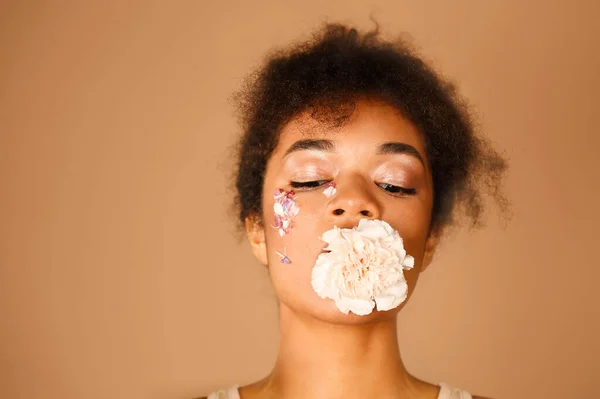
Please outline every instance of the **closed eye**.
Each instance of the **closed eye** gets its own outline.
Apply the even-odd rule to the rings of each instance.
[[[416,190],[412,188],[407,188],[386,183],[378,183],[377,185],[386,191],[393,195],[399,196],[410,195],[416,195]],[[328,180],[315,180],[317,181],[295,182],[290,182],[291,187],[295,189],[312,189],[317,188],[328,183]]]
[[[407,195],[414,195],[416,194],[416,190],[412,188],[406,188],[386,183],[378,183],[378,186],[385,190],[386,191],[394,195],[400,196]]]
[[[300,188],[300,189],[304,188],[308,189],[312,188],[316,188],[328,183],[330,181],[326,180],[318,180],[316,181],[298,182],[294,182],[294,181],[290,182],[291,187],[296,189]]]

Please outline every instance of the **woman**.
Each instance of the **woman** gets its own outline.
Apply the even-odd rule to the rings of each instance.
[[[395,319],[414,289],[420,273],[430,264],[435,248],[460,207],[476,226],[482,213],[481,188],[488,189],[503,203],[497,187],[506,163],[474,132],[471,120],[451,86],[435,74],[423,61],[401,42],[389,43],[379,39],[377,31],[363,34],[341,25],[327,25],[311,40],[271,56],[263,68],[253,76],[238,97],[244,129],[238,152],[237,203],[240,221],[244,226],[255,257],[267,267],[280,305],[280,343],[277,359],[270,375],[250,385],[230,387],[208,395],[212,398],[472,398],[468,392],[443,384],[430,384],[411,375],[402,363]]]

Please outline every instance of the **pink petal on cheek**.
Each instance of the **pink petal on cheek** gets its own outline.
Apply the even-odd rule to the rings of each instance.
[[[287,191],[277,188],[274,194],[274,199],[275,201],[273,206],[275,217],[275,226],[272,227],[279,229],[280,237],[290,232],[289,230],[293,225],[292,218],[296,216],[299,212],[299,208],[295,200],[295,194],[293,190]]]

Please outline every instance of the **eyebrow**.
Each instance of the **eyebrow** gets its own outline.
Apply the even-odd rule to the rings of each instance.
[[[311,150],[327,152],[335,152],[335,144],[333,141],[324,139],[306,139],[304,140],[299,140],[293,143],[285,152],[284,157],[294,152],[305,150]],[[383,155],[404,154],[412,156],[416,158],[425,166],[425,163],[423,158],[416,148],[408,144],[400,142],[387,142],[378,146],[376,153],[378,155]]]
[[[416,158],[425,166],[425,163],[423,158],[416,148],[408,144],[399,142],[390,142],[382,144],[378,147],[377,154],[379,155],[402,154],[410,155]]]
[[[284,155],[285,158],[288,155],[293,152],[305,150],[314,150],[326,152],[335,152],[335,145],[333,141],[324,139],[306,139],[294,142],[287,150]]]

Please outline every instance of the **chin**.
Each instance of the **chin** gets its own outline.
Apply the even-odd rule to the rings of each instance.
[[[306,304],[296,309],[292,308],[296,314],[305,316],[308,318],[312,318],[322,322],[341,325],[355,325],[368,324],[393,319],[395,318],[406,302],[404,302],[397,307],[386,311],[379,311],[375,309],[370,313],[366,315],[358,315],[351,312],[345,314],[338,309],[332,300],[318,298],[316,303]]]

